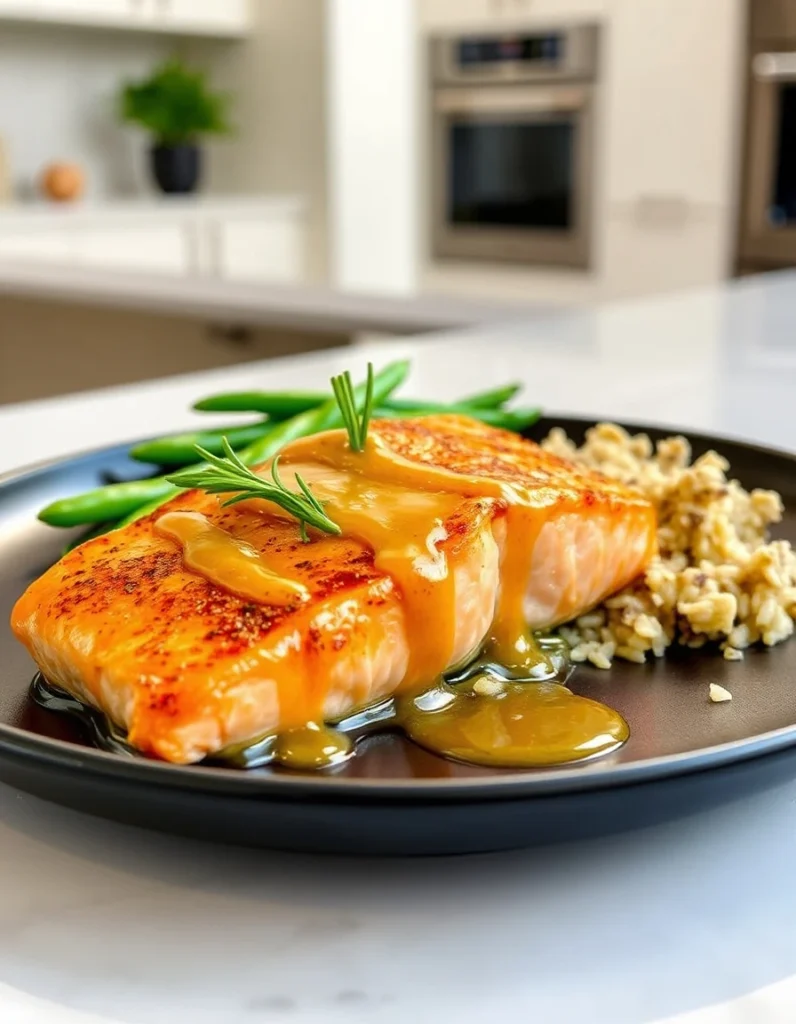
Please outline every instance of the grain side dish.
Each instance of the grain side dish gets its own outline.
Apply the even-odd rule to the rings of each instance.
[[[748,491],[727,475],[730,469],[728,461],[712,450],[692,462],[690,444],[682,437],[672,437],[653,444],[646,434],[632,436],[616,424],[602,423],[589,430],[581,448],[572,442],[561,428],[554,428],[542,444],[546,450],[639,490],[654,505],[658,518],[659,552],[641,577],[559,631],[571,646],[572,659],[607,670],[615,657],[643,664],[649,654],[660,658],[673,642],[694,648],[717,643],[726,660],[741,660],[750,644],[775,645],[793,634],[796,611],[796,556],[788,541],[770,539],[769,526],[781,519],[783,505],[777,492],[757,489]]]

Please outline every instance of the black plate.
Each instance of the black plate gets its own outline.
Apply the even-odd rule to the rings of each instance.
[[[107,449],[6,476],[0,484],[0,778],[29,792],[88,812],[161,830],[267,847],[316,851],[391,854],[460,853],[508,848],[620,830],[687,813],[796,775],[796,640],[770,650],[753,650],[738,664],[705,654],[676,655],[646,666],[618,663],[609,673],[579,666],[570,683],[575,692],[595,697],[620,711],[631,725],[631,738],[623,749],[611,757],[572,768],[522,771],[481,768],[451,763],[421,750],[399,736],[386,734],[372,738],[345,767],[331,775],[301,775],[268,768],[251,771],[199,766],[186,768],[94,750],[73,719],[41,709],[27,697],[34,666],[7,626],[12,604],[28,583],[58,557],[67,535],[37,523],[35,510],[58,496],[94,487],[111,475],[134,476],[142,468],[126,459],[126,446]],[[778,534],[796,542],[796,457],[782,452],[690,434],[696,454],[714,446],[731,460],[733,473],[746,485],[777,489],[782,494],[787,512]],[[578,419],[542,420],[534,433],[540,437],[555,423],[580,439],[588,424]],[[726,685],[733,692],[733,702],[715,706],[708,699],[709,682]],[[673,432],[648,429],[654,439]]]

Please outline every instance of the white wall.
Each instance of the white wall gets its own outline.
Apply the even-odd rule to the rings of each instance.
[[[120,126],[114,112],[114,97],[122,78],[140,75],[169,52],[169,42],[159,38],[36,26],[31,28],[3,25],[0,29],[0,135],[7,149],[13,180],[27,192],[37,180],[43,166],[55,159],[77,161],[88,171],[88,192],[93,196],[129,194],[139,189],[145,180],[144,141],[137,133]]]
[[[330,191],[331,265],[334,284],[351,290],[412,291],[417,285],[419,264],[417,163],[418,139],[416,116],[417,73],[414,0],[328,0],[327,10]]]
[[[322,279],[326,272],[326,142],[324,22],[326,0],[251,0],[252,25],[246,42],[227,45],[194,42],[184,46],[183,53],[200,62],[210,71],[214,84],[235,94],[233,119],[237,126],[235,135],[212,146],[209,183],[213,191],[228,193],[277,193],[298,195],[307,203],[307,265],[310,278]]]

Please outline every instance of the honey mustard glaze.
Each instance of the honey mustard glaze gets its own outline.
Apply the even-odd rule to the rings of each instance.
[[[307,600],[309,596],[308,589],[298,582],[285,579],[270,570],[260,554],[250,545],[235,538],[227,532],[215,526],[203,514],[187,511],[173,511],[160,516],[155,525],[157,532],[177,542],[182,548],[184,565],[217,585],[239,596],[255,601],[279,606]]]
[[[473,683],[454,687],[441,683],[418,696],[399,702],[398,720],[405,732],[419,745],[458,761],[498,767],[540,767],[570,763],[614,751],[626,741],[630,731],[623,718],[605,705],[573,694],[566,686],[556,682],[511,682],[480,675]]]
[[[477,764],[525,767],[564,764],[614,750],[626,740],[629,729],[620,715],[599,703],[579,697],[561,684],[567,674],[561,654],[535,642],[525,622],[524,603],[536,539],[545,522],[545,496],[514,486],[403,459],[371,434],[362,453],[351,451],[344,431],[332,431],[291,443],[281,455],[282,478],[289,487],[298,473],[344,533],[373,549],[375,566],[393,579],[401,595],[409,653],[407,669],[388,714],[379,723],[399,727],[419,745],[454,759]],[[456,575],[468,553],[448,532],[464,497],[485,501],[487,518],[500,517],[504,529],[499,596],[488,641],[482,651],[465,651],[470,661],[481,656],[456,682],[442,681],[457,655]],[[258,553],[194,512],[172,512],[160,517],[156,529],[181,544],[186,566],[237,594],[256,601],[288,604],[309,596],[303,585],[272,573]],[[322,768],[339,764],[354,748],[343,732],[322,725],[322,692],[318,708],[305,708],[308,725],[256,741],[263,758],[296,768]],[[248,502],[249,508],[285,515],[269,502]],[[230,752],[232,763],[254,763],[240,750]]]

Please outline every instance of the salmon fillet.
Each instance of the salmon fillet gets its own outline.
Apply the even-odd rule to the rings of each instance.
[[[173,762],[189,763],[255,737],[300,727],[315,719],[333,720],[421,681],[417,651],[441,670],[462,664],[481,649],[506,593],[519,586],[521,613],[532,629],[549,626],[576,616],[634,578],[654,552],[655,522],[652,506],[634,492],[546,453],[529,441],[456,415],[373,422],[370,429],[379,446],[405,468],[409,481],[419,469],[433,476],[434,486],[419,496],[406,486],[377,507],[385,536],[392,536],[410,505],[414,519],[429,514],[427,555],[447,566],[444,602],[429,576],[416,606],[370,546],[353,536],[312,535],[311,543],[302,543],[298,523],[263,501],[223,508],[217,498],[195,491],[185,492],[151,516],[72,550],[31,585],[12,611],[12,627],[48,679],[108,715],[141,751]],[[309,599],[273,606],[241,597],[186,568],[180,546],[155,527],[163,513],[185,510],[203,515],[207,521],[260,552],[269,569],[305,587]],[[292,461],[323,500],[327,469],[305,465],[314,438],[289,446],[283,456],[283,477],[288,480]]]

